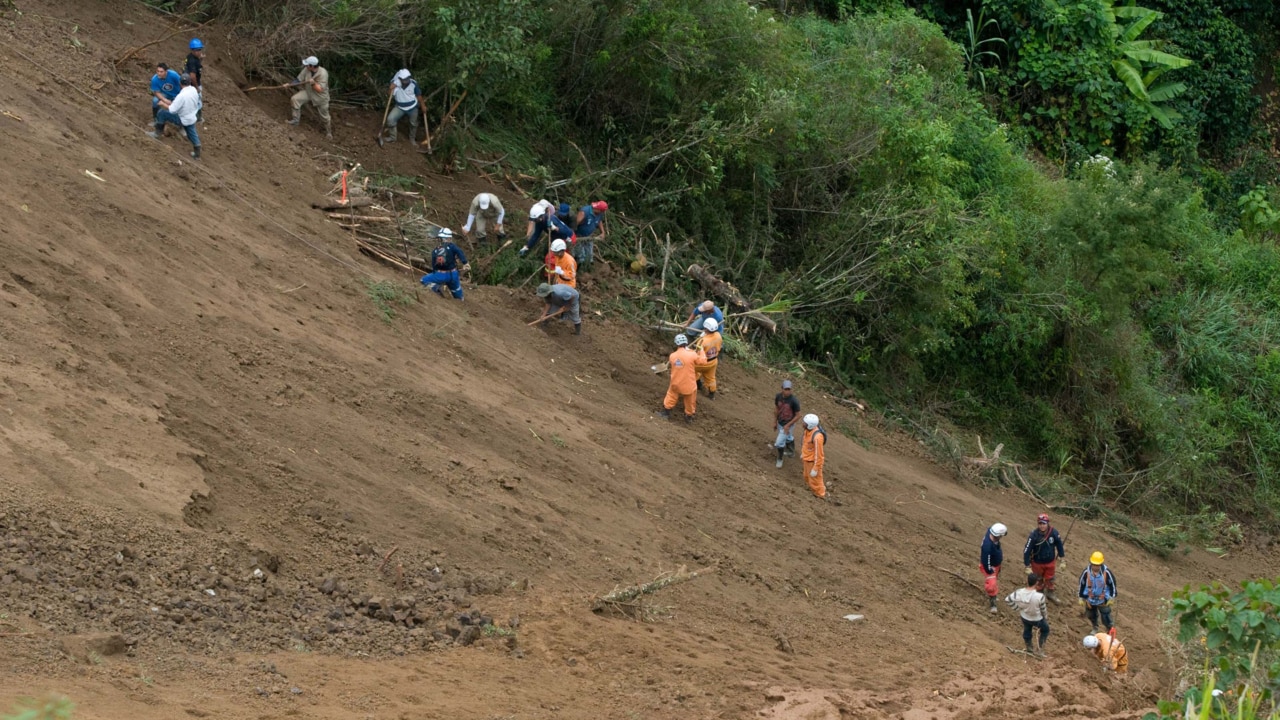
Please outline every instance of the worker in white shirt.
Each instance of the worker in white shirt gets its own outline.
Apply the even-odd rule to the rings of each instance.
[[[1047,605],[1045,595],[1036,588],[1042,580],[1038,575],[1032,573],[1027,576],[1027,586],[1010,593],[1004,600],[1013,609],[1018,611],[1022,621],[1025,650],[1028,654],[1043,657],[1045,640],[1051,632],[1047,620]],[[1033,650],[1032,639],[1034,627],[1039,629],[1038,645]]]
[[[183,75],[180,80],[182,88],[172,101],[159,101],[163,107],[156,114],[154,130],[146,133],[149,137],[159,140],[162,136],[166,123],[172,123],[182,128],[193,146],[192,157],[198,160],[201,156],[201,142],[196,129],[197,118],[201,105],[199,91],[192,83],[189,75]]]
[[[505,238],[504,223],[505,211],[500,200],[493,193],[479,193],[472,199],[467,220],[462,229],[463,236],[469,239],[473,224],[476,231],[477,240],[483,240],[487,238],[488,227],[491,222],[499,238]]]
[[[397,126],[401,119],[408,116],[411,134],[410,141],[415,141],[419,120],[419,113],[425,106],[419,87],[408,69],[401,69],[395,75],[390,87],[390,98],[394,104],[387,115],[385,133],[379,140],[379,146],[384,142],[393,143],[397,141]]]

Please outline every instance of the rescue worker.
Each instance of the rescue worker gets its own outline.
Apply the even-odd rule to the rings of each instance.
[[[176,98],[181,89],[181,76],[164,63],[158,63],[155,72],[150,81],[151,102],[154,121],[160,110],[166,108],[171,101]]]
[[[717,391],[717,384],[716,373],[718,362],[718,357],[723,347],[723,339],[718,330],[718,325],[714,319],[708,319],[704,325],[704,333],[700,340],[700,347],[706,357],[706,363],[697,366],[698,387],[707,389],[709,399],[714,399]]]
[[[422,277],[421,283],[437,294],[443,296],[440,285],[446,285],[455,299],[462,300],[464,295],[460,280],[460,272],[470,271],[470,266],[462,250],[452,242],[453,235],[450,228],[442,228],[437,235],[437,246],[431,251],[431,265],[433,272]]]
[[[554,265],[549,268],[549,274],[553,284],[564,284],[576,289],[577,275],[577,264],[574,258],[566,252],[566,245],[564,240],[558,239],[551,242],[551,250],[554,256]]]
[[[479,193],[472,199],[467,220],[462,230],[463,236],[469,238],[473,225],[476,231],[477,240],[486,240],[489,224],[492,223],[499,239],[505,237],[504,225],[505,211],[500,200],[493,193]]]
[[[1007,534],[1007,527],[1001,523],[994,523],[985,534],[980,551],[980,569],[984,577],[984,589],[989,601],[989,612],[993,614],[998,613],[996,598],[998,594],[998,578],[1002,564],[1003,556],[1000,539]]]
[[[393,143],[397,141],[398,123],[404,117],[408,116],[411,131],[410,143],[416,139],[420,111],[426,107],[419,87],[408,69],[401,69],[394,76],[390,86],[389,98],[394,104],[387,115],[385,124],[386,130],[379,142]]]
[[[1111,606],[1117,594],[1114,576],[1105,564],[1103,552],[1096,551],[1089,557],[1090,564],[1082,572],[1079,579],[1079,597],[1078,604],[1085,608],[1087,616],[1095,633],[1099,631],[1098,621],[1100,615],[1105,628],[1109,631],[1113,626],[1111,611]]]
[[[196,130],[197,118],[200,105],[199,95],[188,76],[182,76],[179,80],[182,89],[172,101],[163,101],[164,107],[156,114],[154,129],[145,133],[150,137],[158,140],[162,137],[166,123],[177,125],[183,129],[193,148],[191,155],[194,159],[201,159],[201,141]]]
[[[594,242],[591,238],[599,231],[598,237],[603,240],[605,235],[601,222],[604,214],[608,209],[608,204],[603,199],[581,207],[572,225],[577,239],[575,247],[575,258],[582,264],[589,265],[593,262],[594,252]]]
[[[1093,653],[1104,666],[1117,673],[1127,673],[1128,663],[1127,651],[1121,642],[1108,633],[1098,632],[1093,634],[1085,636],[1082,641],[1083,647],[1092,651]]]
[[[202,76],[204,52],[204,45],[201,39],[193,38],[189,43],[189,53],[185,60],[184,73],[191,79],[191,83],[196,89],[199,94],[201,105],[197,114],[198,122],[203,123],[203,104],[204,98],[202,80]]]
[[[816,497],[824,499],[828,496],[823,477],[823,471],[825,463],[825,445],[827,438],[826,432],[821,426],[817,415],[811,413],[804,416],[803,421],[806,428],[802,439],[801,458],[807,485]]]
[[[551,241],[557,238],[572,240],[573,234],[567,224],[556,215],[556,206],[544,198],[530,208],[525,244],[518,253],[522,258],[538,244],[544,231],[549,231]]]
[[[1042,577],[1043,589],[1049,601],[1058,604],[1055,589],[1055,575],[1057,561],[1065,555],[1063,542],[1057,530],[1051,526],[1049,516],[1043,513],[1038,515],[1036,528],[1030,533],[1023,552],[1023,561],[1027,571]]]
[[[701,331],[706,319],[715,319],[718,325],[723,328],[724,318],[723,312],[715,306],[714,302],[710,300],[706,300],[694,309],[689,316],[685,323],[686,327],[690,330],[695,331]]]
[[[700,362],[705,362],[705,355],[689,347],[688,338],[683,334],[678,334],[675,338],[676,350],[669,355],[668,362],[670,377],[669,386],[663,402],[663,409],[658,412],[659,417],[669,418],[672,410],[678,402],[683,402],[686,423],[692,423],[696,412],[697,391],[695,366]]]
[[[1010,608],[1017,611],[1022,621],[1025,653],[1043,657],[1045,641],[1050,633],[1050,628],[1047,621],[1047,608],[1045,595],[1039,591],[1037,587],[1043,579],[1033,572],[1027,575],[1027,586],[1011,593],[1004,599]],[[1039,628],[1038,645],[1033,648],[1032,640],[1034,628]]]
[[[800,418],[800,404],[798,400],[792,393],[792,381],[784,380],[781,385],[781,392],[775,395],[774,404],[775,408],[774,421],[774,428],[776,435],[774,446],[777,452],[776,468],[782,469],[784,454],[789,457],[794,456],[794,439],[792,428]]]
[[[300,123],[302,107],[309,103],[314,106],[325,127],[326,139],[332,140],[331,119],[329,111],[330,97],[330,80],[327,71],[319,65],[319,60],[314,55],[303,60],[303,69],[295,80],[288,87],[302,86],[302,89],[291,97],[292,116],[287,124],[296,125]]]
[[[566,284],[551,285],[547,283],[543,283],[538,286],[536,293],[538,297],[544,299],[547,304],[538,321],[568,313],[569,319],[574,324],[574,335],[581,335],[580,294],[576,289]]]

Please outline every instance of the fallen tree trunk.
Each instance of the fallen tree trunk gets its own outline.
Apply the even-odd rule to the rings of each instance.
[[[710,293],[721,300],[724,306],[771,333],[775,333],[777,329],[777,323],[764,314],[754,311],[751,306],[742,296],[739,291],[730,284],[716,277],[699,265],[695,264],[689,266],[686,271],[687,275],[696,280]]]
[[[338,198],[327,198],[312,203],[312,208],[323,210],[338,210],[352,208],[367,207],[373,205],[373,198],[366,196],[349,197],[345,204]]]
[[[414,268],[408,265],[402,260],[391,255],[372,245],[358,239],[356,241],[359,251],[367,256],[401,270],[410,272],[414,272]]]
[[[337,213],[330,212],[325,214],[329,219],[368,222],[380,222],[387,223],[394,222],[396,218],[377,216],[371,216]]]

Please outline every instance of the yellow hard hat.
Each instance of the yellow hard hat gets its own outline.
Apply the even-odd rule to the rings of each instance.
[[[1094,551],[1090,557],[1090,563],[1100,565],[1104,563],[1104,558],[1103,553],[1099,551]]]

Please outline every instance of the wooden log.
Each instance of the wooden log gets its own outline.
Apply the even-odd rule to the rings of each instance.
[[[369,222],[382,222],[387,223],[394,222],[395,218],[376,216],[370,216],[340,213],[328,212],[325,217],[337,220]]]
[[[312,208],[323,210],[338,210],[350,208],[368,207],[374,204],[373,198],[366,196],[359,197],[349,197],[345,204],[338,198],[326,198],[312,203]]]
[[[359,251],[363,254],[392,266],[398,269],[406,271],[413,271],[413,268],[406,264],[401,260],[384,252],[372,245],[358,239],[356,241]]]
[[[735,313],[740,315],[771,333],[775,333],[777,329],[776,322],[763,313],[755,312],[750,305],[742,296],[739,291],[730,284],[714,276],[697,263],[687,268],[686,274],[699,282],[706,290],[719,299]]]

